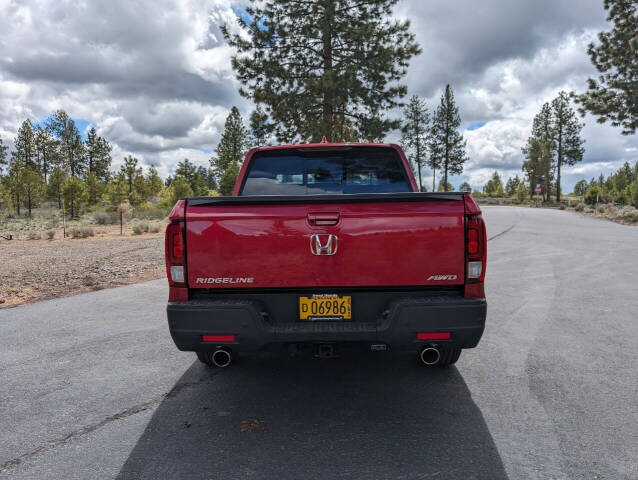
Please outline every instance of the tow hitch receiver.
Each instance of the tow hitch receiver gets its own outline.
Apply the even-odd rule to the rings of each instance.
[[[332,344],[317,344],[316,347],[315,357],[320,358],[337,358],[338,356],[336,345]]]

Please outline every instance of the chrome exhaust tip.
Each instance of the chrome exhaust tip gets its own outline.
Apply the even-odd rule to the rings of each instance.
[[[431,366],[435,365],[441,360],[441,355],[440,351],[437,347],[433,346],[427,346],[422,349],[420,353],[419,357],[421,361],[424,365]]]
[[[211,355],[211,360],[213,364],[217,367],[222,368],[226,367],[230,365],[232,361],[232,356],[231,352],[225,349],[219,349],[214,351]]]

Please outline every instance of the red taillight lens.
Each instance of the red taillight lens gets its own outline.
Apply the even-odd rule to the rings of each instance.
[[[467,238],[468,236],[467,251],[469,255],[475,255],[479,253],[479,234],[477,229],[473,228],[469,228]]]
[[[451,332],[417,332],[417,340],[446,340],[451,338]]]
[[[202,339],[204,342],[213,343],[230,343],[235,342],[235,335],[203,335]]]
[[[172,234],[172,255],[175,260],[182,260],[184,255],[183,242],[183,238],[181,230],[180,231]]]

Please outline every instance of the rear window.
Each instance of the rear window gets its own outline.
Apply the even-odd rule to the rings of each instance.
[[[412,192],[402,162],[394,149],[382,148],[350,147],[340,151],[306,151],[302,149],[259,152],[253,158],[240,195],[299,195]]]

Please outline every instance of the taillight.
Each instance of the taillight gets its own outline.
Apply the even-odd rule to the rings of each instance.
[[[482,282],[484,280],[486,252],[486,235],[484,222],[480,214],[472,214],[466,216],[466,278],[468,283]]]
[[[167,272],[170,285],[183,285],[185,282],[185,271],[184,262],[185,256],[183,231],[184,223],[179,221],[174,221],[167,226],[166,235],[166,244],[165,246],[167,262]]]

